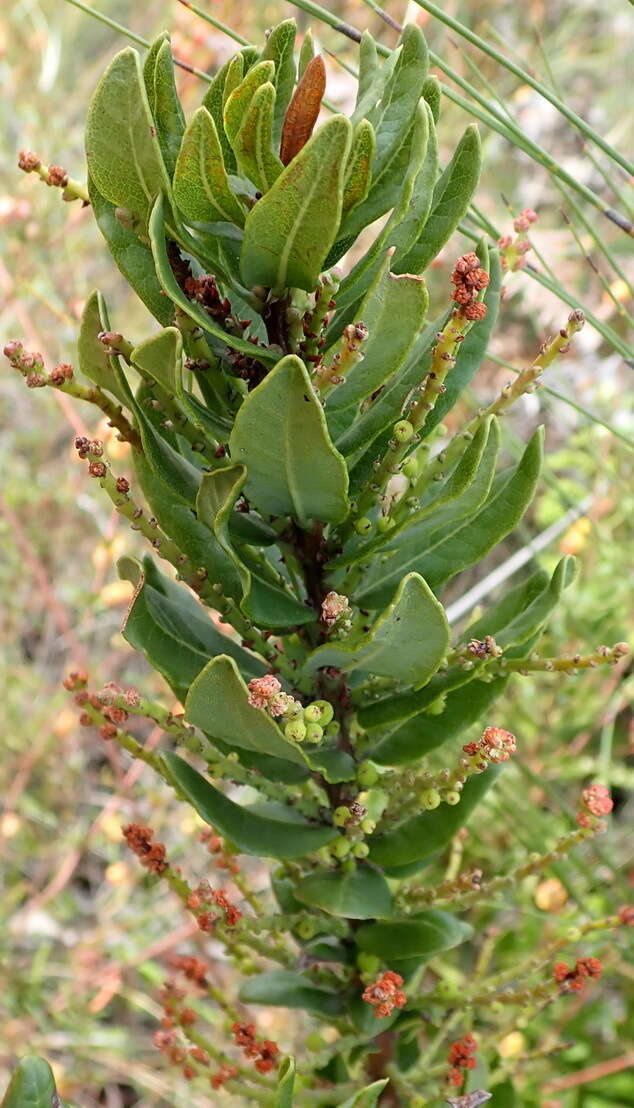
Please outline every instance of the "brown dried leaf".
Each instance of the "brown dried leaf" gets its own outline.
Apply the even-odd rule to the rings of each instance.
[[[325,66],[321,55],[317,55],[309,62],[292,98],[285,116],[281,140],[280,157],[283,164],[288,165],[309,139],[318,117],[326,84],[326,75]]]

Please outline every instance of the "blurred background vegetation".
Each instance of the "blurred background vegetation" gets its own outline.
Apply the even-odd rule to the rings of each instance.
[[[76,464],[70,447],[76,432],[109,437],[92,415],[51,390],[29,395],[8,370],[0,376],[0,587],[4,611],[0,634],[3,685],[0,774],[0,1090],[17,1056],[29,1049],[46,1055],[54,1065],[62,1094],[81,1108],[184,1105],[192,1100],[172,1072],[163,1071],[150,1042],[158,1007],[152,997],[170,953],[192,951],[203,939],[123,853],[119,826],[131,818],[150,821],[176,858],[197,849],[194,817],[177,810],[144,768],[132,767],[77,725],[75,710],[59,681],[71,667],[89,668],[96,686],[111,678],[167,695],[119,635],[129,592],[116,576],[116,558],[137,547]],[[511,275],[492,350],[467,401],[474,407],[489,399],[514,367],[532,359],[544,337],[562,324],[569,310],[556,293],[558,281],[593,318],[539,393],[523,403],[504,429],[511,456],[536,423],[546,422],[549,457],[542,493],[520,539],[525,545],[553,527],[539,560],[550,569],[562,551],[579,555],[582,571],[549,632],[553,654],[627,638],[634,525],[632,370],[627,344],[631,313],[631,238],[501,135],[483,128],[485,167],[478,200],[484,218],[504,235],[511,231],[512,214],[529,205],[539,213],[530,258],[546,285],[525,271]],[[0,13],[0,335],[42,352],[47,366],[75,358],[75,335],[82,302],[94,286],[104,290],[116,325],[139,341],[153,330],[151,320],[133,307],[86,208],[61,203],[59,194],[16,170],[17,151],[25,147],[83,177],[83,122],[90,93],[109,58],[125,43],[121,35],[61,0],[5,0]],[[484,819],[463,845],[466,857],[490,872],[523,850],[541,850],[568,827],[580,786],[592,778],[612,785],[617,801],[616,816],[600,844],[517,891],[514,899],[480,912],[478,927],[498,929],[500,951],[519,958],[563,922],[608,913],[634,897],[634,860],[626,829],[634,810],[634,736],[630,706],[633,681],[626,659],[616,670],[592,672],[565,683],[548,675],[514,682],[494,723],[517,732],[523,757],[507,774]],[[623,98],[631,76],[632,22],[627,0],[597,5],[588,0],[448,0],[442,7],[539,77],[620,150],[631,146],[631,108]],[[522,1075],[522,1104],[566,1108],[634,1105],[634,970],[620,935],[608,946],[595,946],[608,965],[604,982],[589,995],[562,1001],[536,1026],[519,1028],[498,1047],[508,1061],[538,1046],[550,1025],[552,1046],[570,1044]],[[417,18],[435,51],[495,111],[510,113],[522,133],[555,157],[568,173],[629,219],[631,182],[600,153],[582,147],[579,134],[538,94],[412,3],[386,0],[384,10],[396,22]],[[164,26],[172,30],[174,54],[212,73],[234,48],[227,37],[180,3],[99,0],[98,10],[149,40]],[[201,0],[201,5],[250,41],[260,41],[268,25],[293,13],[293,5],[281,2]],[[314,28],[327,57],[329,99],[347,111],[353,94],[354,43],[329,28]],[[367,0],[330,0],[328,10],[393,47],[397,35]],[[433,297],[442,303],[453,258],[469,246],[458,234],[429,278]],[[279,1013],[260,1012],[259,1026],[287,1048],[303,1030]],[[439,134],[452,150],[469,115],[445,99]],[[178,82],[189,113],[203,92],[199,80],[181,69]],[[208,945],[219,984],[232,987],[218,951]],[[516,538],[486,568],[497,568],[519,549]],[[125,472],[125,449],[110,437],[109,451]]]

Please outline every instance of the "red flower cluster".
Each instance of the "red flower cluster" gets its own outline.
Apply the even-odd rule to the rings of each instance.
[[[202,881],[188,896],[186,902],[188,908],[195,914],[200,929],[204,931],[211,931],[215,922],[220,917],[212,911],[199,909],[208,909],[213,904],[222,910],[224,918],[223,922],[231,927],[236,925],[242,917],[241,911],[231,903],[226,893],[222,890],[214,890],[207,881]]]
[[[403,984],[403,978],[397,973],[387,970],[371,985],[367,986],[362,995],[362,1000],[373,1007],[375,1019],[387,1018],[392,1012],[394,1008],[402,1008],[406,1003],[407,999],[405,993],[399,989]]]
[[[465,754],[471,757],[478,758],[476,769],[485,770],[489,763],[500,763],[508,760],[516,752],[517,744],[515,736],[510,732],[504,729],[495,727],[487,727],[478,742],[471,742],[464,745],[462,749]]]
[[[234,1066],[223,1063],[218,1071],[210,1076],[210,1081],[211,1087],[216,1090],[224,1086],[224,1084],[238,1075],[238,1069]]]
[[[202,988],[205,988],[207,984],[206,974],[207,968],[204,962],[192,956],[180,956],[174,955],[169,959],[169,963],[172,968],[183,973],[187,979]]]
[[[477,1050],[477,1041],[472,1035],[468,1034],[452,1043],[449,1051],[448,1060],[451,1067],[447,1079],[449,1084],[456,1086],[461,1085],[464,1077],[463,1070],[473,1070],[477,1065],[474,1055]]]
[[[590,828],[595,826],[595,818],[609,814],[613,808],[613,802],[608,788],[600,784],[593,784],[583,790],[581,799],[582,807],[577,817],[578,826]]]
[[[577,960],[575,966],[571,969],[566,963],[558,962],[553,967],[553,976],[564,992],[578,992],[583,988],[587,978],[600,978],[602,970],[601,964],[598,959],[591,957]]]
[[[200,841],[205,843],[207,850],[214,858],[214,862],[217,867],[225,870],[233,874],[237,874],[240,870],[234,857],[225,853],[222,839],[209,828],[205,828],[199,835]]]
[[[618,913],[619,920],[622,925],[629,926],[634,926],[634,906],[630,905],[631,906],[623,906]]]
[[[255,1024],[235,1023],[231,1026],[235,1044],[240,1047],[247,1058],[255,1061],[255,1068],[261,1073],[268,1073],[277,1065],[277,1061],[280,1051],[276,1043],[270,1040],[258,1041],[255,1036]]]
[[[140,860],[142,866],[157,875],[163,874],[168,867],[165,844],[152,841],[154,833],[152,828],[133,823],[122,827],[122,832],[127,844]]]
[[[458,259],[451,276],[452,286],[452,298],[454,302],[460,305],[463,315],[469,320],[477,320],[482,319],[486,316],[487,308],[483,302],[477,300],[477,294],[489,285],[489,276],[481,266],[479,259],[475,253],[468,253]]]

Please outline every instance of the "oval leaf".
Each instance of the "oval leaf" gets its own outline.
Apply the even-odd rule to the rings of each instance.
[[[275,90],[272,84],[268,83],[261,86],[254,95],[245,115],[243,123],[234,141],[234,148],[240,172],[251,180],[262,193],[267,192],[283,170],[283,164],[272,149],[272,126],[275,101]]]
[[[246,494],[261,512],[274,515],[290,514],[303,524],[312,519],[335,523],[346,517],[349,507],[347,496],[347,472],[344,461],[330,441],[322,408],[314,393],[306,368],[298,357],[290,355],[282,359],[246,399],[237,414],[230,440],[231,457],[247,466]]]
[[[239,998],[244,1003],[306,1010],[322,1016],[334,1016],[341,1012],[343,1005],[340,995],[315,985],[307,978],[298,973],[281,970],[277,970],[261,974],[246,981],[240,989]]]
[[[182,107],[176,90],[169,32],[164,31],[153,43],[148,53],[143,69],[143,75],[151,114],[156,124],[157,135],[165,166],[171,178],[173,174],[185,127],[185,122]]]
[[[409,574],[403,579],[392,602],[379,617],[367,635],[353,643],[347,640],[318,647],[308,659],[305,668],[309,674],[324,666],[335,666],[347,673],[356,669],[378,676],[389,677],[416,686],[422,685],[435,673],[446,654],[450,641],[449,630],[444,609],[432,593],[424,579],[416,574]]]
[[[335,116],[324,124],[277,179],[270,190],[256,203],[247,217],[241,257],[241,269],[244,282],[249,288],[260,284],[278,290],[291,286],[311,291],[316,287],[323,263],[335,239],[341,217],[344,173],[351,139],[351,124],[345,116]]]
[[[195,113],[184,135],[176,164],[173,186],[175,202],[188,220],[200,222],[227,221],[243,227],[245,215],[242,207],[232,192],[227,175],[221,144],[213,118],[205,107],[201,106]]]
[[[385,919],[391,917],[393,908],[392,897],[388,885],[381,872],[369,866],[359,866],[350,874],[339,870],[317,872],[302,879],[294,888],[294,896],[302,903],[319,909],[333,915],[354,919]]]
[[[34,1055],[29,1055],[21,1059],[12,1077],[3,1099],[1,1108],[61,1108],[61,1103],[57,1094],[53,1072],[48,1062],[44,1059]]]
[[[473,935],[473,928],[468,924],[448,913],[432,909],[413,918],[363,925],[354,933],[358,947],[365,952],[377,955],[389,964],[395,959],[418,957],[431,958],[437,954],[450,949],[468,940]]]
[[[331,841],[337,834],[336,828],[302,822],[288,822],[261,815],[237,804],[215,788],[190,765],[176,754],[166,753],[161,757],[169,778],[204,820],[237,845],[242,852],[260,857],[270,857],[280,859],[298,858],[314,852]]]

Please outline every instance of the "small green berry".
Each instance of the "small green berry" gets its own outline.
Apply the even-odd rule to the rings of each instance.
[[[309,743],[320,743],[323,737],[323,729],[318,723],[309,723],[306,727],[306,738]]]
[[[384,533],[390,529],[393,525],[393,519],[389,516],[380,516],[377,522],[377,528],[380,533]]]
[[[336,720],[332,720],[324,729],[326,736],[332,737],[338,734],[340,730],[340,723]]]
[[[302,742],[306,737],[307,730],[306,725],[302,719],[298,718],[291,720],[285,725],[284,732],[286,737],[290,740],[296,742]]]
[[[346,874],[353,873],[356,869],[356,861],[351,857],[347,857],[341,864],[341,871]]]
[[[379,774],[374,765],[367,761],[360,764],[357,771],[357,781],[362,787],[367,788],[372,787],[379,779]]]
[[[375,821],[369,818],[366,818],[361,821],[360,827],[363,833],[367,835],[371,835],[375,831],[376,827]]]
[[[349,840],[342,836],[340,836],[333,841],[330,845],[331,852],[336,858],[343,859],[349,854],[351,848],[351,844]]]
[[[577,927],[572,927],[567,930],[566,934],[566,938],[568,942],[575,943],[581,941],[582,937],[583,937],[581,929]]]
[[[360,517],[354,524],[355,531],[360,535],[366,535],[372,528],[372,523],[370,519],[366,517]]]
[[[319,723],[321,720],[322,711],[318,702],[314,702],[304,708],[303,713],[304,718],[307,723]]]
[[[344,806],[342,806],[335,809],[333,816],[333,821],[335,826],[342,827],[346,825],[350,818],[350,809]]]
[[[437,789],[430,788],[421,791],[418,798],[423,809],[428,810],[432,810],[438,807],[441,801],[441,796]]]
[[[318,706],[320,709],[320,717],[313,722],[318,722],[322,727],[326,726],[333,720],[334,714],[334,708],[327,700],[317,700],[312,706]]]
[[[414,428],[408,420],[400,420],[393,426],[392,433],[397,442],[402,443],[406,443],[410,441],[414,435]]]
[[[413,455],[407,458],[402,467],[402,473],[411,480],[417,477],[419,472],[419,466],[417,458]]]
[[[461,801],[460,792],[456,790],[448,790],[442,794],[442,798],[444,802],[452,806],[456,805]]]
[[[314,922],[309,919],[301,919],[297,925],[296,930],[299,937],[305,940],[309,940],[314,937],[316,930]]]
[[[353,854],[356,858],[361,859],[365,858],[369,855],[370,849],[368,845],[364,842],[359,842],[353,845],[352,850]]]

